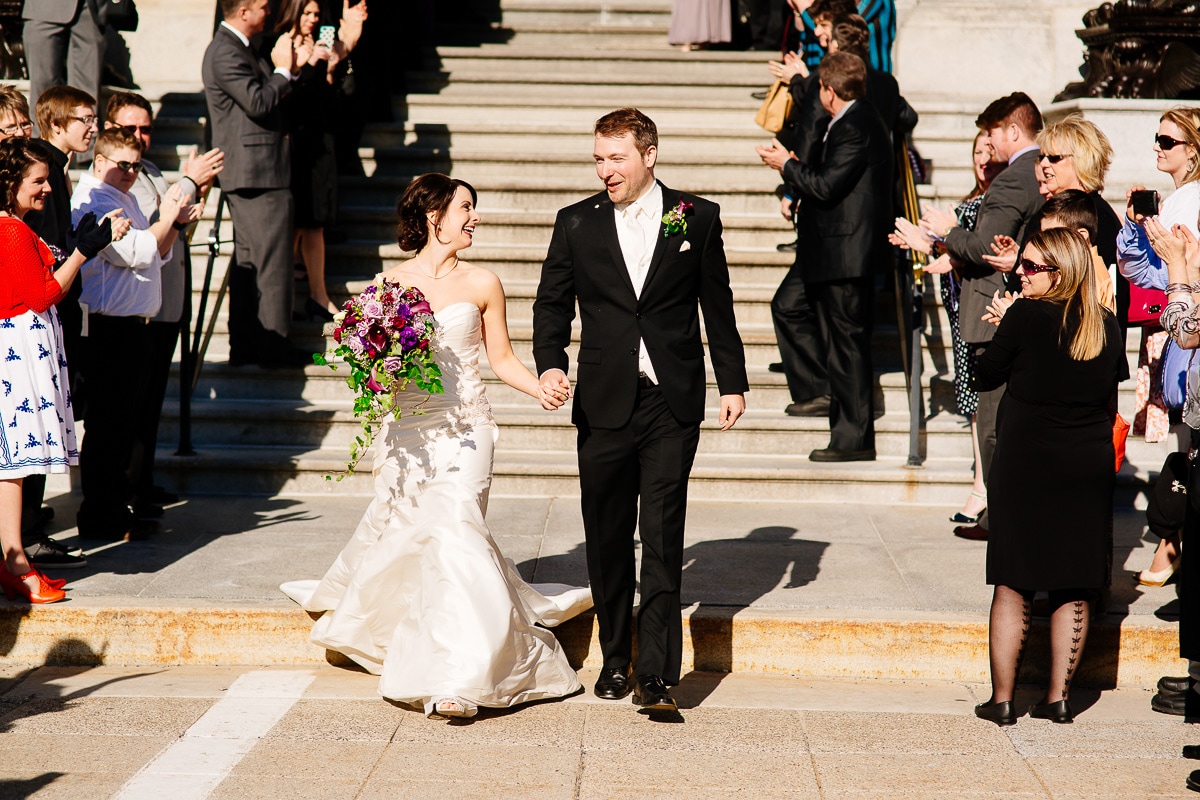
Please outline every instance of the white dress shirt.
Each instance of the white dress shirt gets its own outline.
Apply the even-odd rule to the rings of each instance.
[[[663,196],[660,184],[655,180],[649,189],[633,203],[613,205],[619,242],[622,253],[635,293],[639,299],[654,252],[663,214]],[[639,372],[645,374],[654,384],[659,383],[643,339],[639,339]]]
[[[162,263],[162,305],[154,321],[177,323],[181,316],[185,293],[183,264],[186,245],[185,236],[180,232],[169,256]],[[153,225],[159,218],[159,205],[169,186],[160,169],[143,156],[143,167],[130,191],[147,221]],[[195,202],[197,191],[194,183],[188,178],[181,181],[186,190],[188,204]]]
[[[136,316],[150,318],[157,314],[161,305],[161,271],[163,260],[159,253],[158,242],[134,197],[98,179],[87,172],[80,177],[72,196],[72,226],[78,225],[80,219],[89,212],[95,212],[97,220],[119,207],[133,226],[124,238],[111,244],[95,257],[85,262],[80,271],[82,287],[80,302],[92,313],[125,317]]]

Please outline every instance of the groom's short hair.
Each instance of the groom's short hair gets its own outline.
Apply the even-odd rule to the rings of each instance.
[[[594,131],[595,135],[607,138],[618,138],[627,134],[632,136],[638,152],[644,156],[650,147],[658,148],[658,138],[656,125],[649,117],[636,108],[621,108],[608,113],[596,121]]]

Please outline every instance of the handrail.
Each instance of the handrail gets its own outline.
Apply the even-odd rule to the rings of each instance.
[[[179,377],[179,445],[175,455],[195,456],[191,435],[191,401],[203,367],[207,350],[212,337],[223,300],[228,290],[229,269],[227,269],[213,304],[212,312],[206,323],[208,300],[216,259],[220,256],[222,244],[231,244],[233,239],[223,240],[219,237],[226,204],[225,194],[220,193],[213,224],[203,245],[209,252],[200,297],[200,305],[196,317],[194,331],[192,327],[192,264],[191,255],[193,230],[189,235],[184,255],[185,301],[180,322],[181,351]]]
[[[897,303],[902,357],[906,350],[905,327],[911,329],[911,342],[908,349],[909,357],[905,363],[910,415],[909,436],[909,447],[906,468],[919,468],[924,465],[920,452],[920,435],[923,418],[923,403],[921,377],[923,369],[922,338],[925,331],[923,266],[927,259],[922,253],[910,249],[911,270],[897,270]],[[914,165],[910,159],[907,137],[900,137],[895,154],[901,170],[904,214],[914,224],[919,220],[920,212],[914,177]],[[910,290],[911,306],[906,325],[900,298],[901,282]]]

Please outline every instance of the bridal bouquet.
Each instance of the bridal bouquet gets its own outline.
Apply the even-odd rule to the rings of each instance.
[[[336,358],[348,365],[351,372],[346,382],[355,393],[354,414],[361,422],[363,434],[354,439],[346,469],[337,479],[353,474],[358,463],[373,441],[376,429],[389,414],[399,417],[406,411],[397,404],[397,393],[405,390],[410,383],[430,394],[442,393],[441,371],[434,359],[431,344],[435,330],[434,315],[423,294],[413,286],[407,288],[378,277],[363,293],[347,302],[334,318],[332,334],[336,346],[328,352],[313,354],[314,363],[337,370]],[[408,413],[422,413],[418,403]]]

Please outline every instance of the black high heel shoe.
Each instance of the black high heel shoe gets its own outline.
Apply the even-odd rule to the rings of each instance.
[[[293,315],[294,321],[314,321],[324,323],[333,322],[333,313],[310,297],[306,299],[303,311],[296,311]]]
[[[1028,710],[1031,718],[1047,719],[1057,724],[1068,724],[1073,722],[1074,716],[1067,700],[1063,699],[1052,703],[1040,703],[1033,706]]]
[[[974,708],[974,712],[977,717],[990,721],[1000,726],[1016,725],[1017,717],[1014,710],[1012,701],[1003,701],[1001,702],[990,702],[978,704]]]

